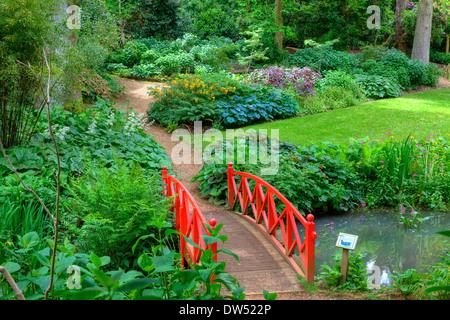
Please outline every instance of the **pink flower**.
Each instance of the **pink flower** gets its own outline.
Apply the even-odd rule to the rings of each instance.
[[[366,207],[366,202],[362,202],[361,205],[361,206]]]

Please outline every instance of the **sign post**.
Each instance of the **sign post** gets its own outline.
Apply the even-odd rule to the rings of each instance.
[[[343,248],[342,259],[341,274],[340,285],[342,285],[346,280],[348,271],[349,251],[355,249],[358,237],[359,236],[345,233],[339,233],[339,235],[336,243],[336,247],[338,247]]]

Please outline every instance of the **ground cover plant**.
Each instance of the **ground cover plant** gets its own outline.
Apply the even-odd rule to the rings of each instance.
[[[263,85],[254,85],[243,83],[226,75],[220,74],[212,74],[208,75],[183,75],[170,82],[171,87],[163,89],[154,89],[155,101],[151,103],[148,115],[150,120],[155,120],[167,127],[185,124],[191,125],[195,121],[202,121],[206,124],[213,125],[217,127],[234,127],[245,124],[277,118],[285,118],[295,115],[297,111],[297,103],[288,95],[276,88],[269,88]]]

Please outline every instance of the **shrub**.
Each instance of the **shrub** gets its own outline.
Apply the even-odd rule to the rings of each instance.
[[[330,288],[335,289],[353,291],[369,291],[367,283],[367,266],[363,259],[366,254],[360,254],[356,252],[352,252],[349,255],[348,268],[348,272],[346,280],[343,284],[340,284],[340,279],[342,275],[341,267],[342,265],[342,254],[332,255],[332,261],[333,265],[331,267],[326,264],[321,265],[319,278],[324,280]]]
[[[113,73],[117,73],[121,71],[129,68],[124,65],[125,64],[119,63],[110,63],[106,64],[106,66],[107,71],[109,71]]]
[[[360,97],[361,89],[353,77],[347,73],[341,70],[334,71],[330,71],[326,73],[324,78],[320,79],[317,83],[318,93],[322,92],[328,88],[337,87],[347,91],[351,92],[354,97]]]
[[[151,78],[155,75],[161,74],[161,70],[156,66],[153,64],[141,64],[133,67],[129,70],[131,74],[132,75],[137,78],[142,79],[146,79]]]
[[[295,115],[298,110],[298,104],[290,97],[286,95],[280,90],[273,89],[268,91],[265,95],[258,97],[254,94],[246,97],[233,96],[231,101],[220,101],[216,104],[219,109],[219,115],[222,119],[222,124],[226,127],[230,127],[241,126],[264,120],[267,121],[274,119],[283,119]]]
[[[393,66],[386,65],[382,62],[377,62],[374,60],[370,59],[362,63],[362,67],[367,75],[371,75],[382,76],[389,79],[397,81],[400,85],[401,89],[406,90],[410,90],[412,87],[411,83],[410,74],[406,68],[407,67],[400,66],[396,68],[392,67]]]
[[[296,66],[301,68],[308,67],[316,71],[337,70],[342,70],[350,72],[359,65],[359,60],[354,55],[344,52],[335,50],[331,48],[326,48],[321,51],[319,48],[307,48],[299,50],[294,54],[291,55],[283,62],[289,66]]]
[[[427,65],[419,60],[411,60],[402,52],[398,50],[394,49],[390,49],[383,55],[381,60],[385,66],[393,70],[402,70],[406,69],[408,73],[411,88],[415,88],[421,85],[435,86],[439,80],[440,73],[436,65],[431,64]],[[398,78],[401,83],[405,83],[402,78]]]
[[[299,105],[299,110],[302,115],[314,114],[331,110],[353,106],[360,104],[364,101],[365,97],[361,92],[355,96],[354,92],[349,89],[342,87],[333,86],[331,87],[327,87],[317,94],[298,101]]]
[[[400,85],[394,81],[388,78],[382,76],[372,75],[358,74],[355,75],[356,81],[362,89],[364,94],[369,98],[373,99],[382,98],[397,97],[401,95],[402,93]]]
[[[184,53],[180,53],[178,54],[171,54],[161,57],[156,60],[155,64],[160,67],[163,74],[169,75],[174,74],[179,72],[184,73],[194,72],[195,68],[195,62],[194,58],[192,54]]]
[[[220,47],[215,45],[207,44],[205,45],[198,45],[192,48],[190,52],[194,55],[195,59],[202,64],[207,65],[217,71],[221,69],[226,69],[229,61],[228,54],[229,51],[233,50],[233,46],[228,46]]]
[[[202,120],[206,122],[213,123],[217,121],[217,113],[216,102],[220,100],[228,101],[233,95],[245,96],[255,92],[255,88],[247,84],[241,83],[238,81],[222,74],[189,74],[185,75],[181,75],[170,83],[172,87],[161,89],[156,89],[151,92],[155,97],[155,99],[147,113],[151,120],[155,120],[167,127],[170,124],[192,123],[193,121]]]
[[[81,72],[81,84],[82,86],[81,91],[84,98],[89,101],[95,101],[99,98],[104,99],[111,98],[115,94],[120,91],[120,87],[112,87],[110,81],[115,82],[111,79],[105,79],[99,74],[90,70]]]
[[[433,50],[431,50],[430,53],[430,60],[436,63],[438,63],[446,65],[450,64],[450,54],[444,52],[440,52]]]
[[[128,42],[124,49],[122,51],[120,55],[120,61],[116,62],[122,63],[128,67],[131,67],[140,62],[144,54],[148,49],[145,44],[139,41],[135,40]]]
[[[182,50],[173,41],[165,40],[161,40],[153,37],[151,38],[142,38],[138,40],[140,43],[144,44],[147,48],[146,52],[149,50],[153,50],[159,54],[159,56],[163,56],[174,53],[180,52]]]
[[[439,83],[439,78],[443,76],[443,71],[439,69],[438,65],[433,64],[429,63],[431,64],[426,65],[427,73],[426,71],[426,76],[424,81],[423,84],[426,85],[434,87]]]
[[[77,241],[81,250],[87,253],[93,253],[110,256],[115,258],[118,253],[128,252],[140,236],[154,232],[152,222],[168,212],[168,201],[161,192],[160,174],[147,174],[137,162],[127,167],[119,160],[106,167],[104,163],[97,161],[86,163],[85,174],[71,181],[71,207],[70,214],[81,218],[82,228],[75,231],[78,236]]]
[[[152,49],[148,50],[142,55],[141,60],[141,64],[146,64],[148,63],[153,64],[155,63],[157,59],[161,57],[161,54],[157,51],[155,49]]]
[[[368,60],[371,60],[380,61],[383,55],[387,52],[388,48],[384,47],[381,45],[368,45],[363,47],[362,48],[362,52],[357,55],[358,59],[362,62],[364,62]]]
[[[291,69],[286,69],[282,67],[272,66],[265,69],[257,69],[250,74],[250,80],[256,83],[267,85],[271,85],[277,88],[283,89],[286,88],[292,88],[299,96],[306,96],[315,94],[315,83],[323,76],[307,67],[301,68],[295,67]]]

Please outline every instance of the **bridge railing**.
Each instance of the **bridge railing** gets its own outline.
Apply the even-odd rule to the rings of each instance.
[[[176,178],[168,174],[167,168],[165,165],[162,171],[163,191],[164,195],[172,199],[172,205],[171,210],[174,212],[176,220],[176,230],[177,230],[204,250],[211,249],[214,254],[214,260],[217,261],[217,243],[206,245],[201,235],[212,236],[206,226],[206,221],[201,211],[195,201],[193,197],[183,184]],[[183,236],[180,235],[180,252],[182,256],[182,266],[184,267],[184,260],[186,260],[190,266],[199,264],[202,252],[200,249],[188,243]],[[208,223],[213,231],[217,223],[215,219],[210,219]]]
[[[230,210],[234,210],[239,203],[241,211],[240,214],[249,221],[255,224],[268,238],[276,247],[295,271],[307,279],[308,283],[314,283],[314,265],[315,243],[317,236],[315,231],[314,216],[310,214],[305,218],[279,191],[262,179],[254,175],[244,172],[234,171],[233,164],[229,162],[228,171],[228,198]],[[296,221],[300,221],[305,229],[303,241],[301,239]],[[277,213],[276,198],[284,204],[284,209],[281,213]],[[296,248],[300,257],[301,266],[298,264],[293,257]],[[282,242],[278,241],[277,230],[281,231]],[[253,191],[250,190],[249,179],[254,183]],[[236,176],[240,177],[239,187],[237,185],[235,179]],[[254,217],[249,215],[249,206]],[[266,190],[264,194],[263,186]]]

